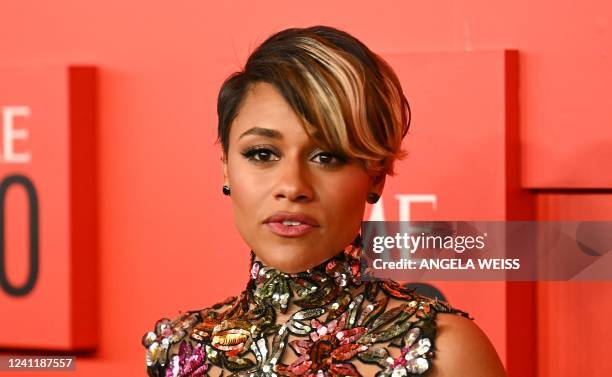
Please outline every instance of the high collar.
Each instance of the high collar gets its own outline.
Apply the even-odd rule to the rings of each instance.
[[[336,296],[340,291],[358,287],[362,284],[361,279],[360,266],[362,246],[360,233],[353,241],[333,256],[314,267],[299,273],[285,273],[265,264],[261,261],[255,259],[255,254],[251,249],[251,264],[249,281],[247,288],[249,298],[256,304],[270,305],[285,314],[292,301],[302,307],[317,306],[322,302],[328,300],[331,295]]]

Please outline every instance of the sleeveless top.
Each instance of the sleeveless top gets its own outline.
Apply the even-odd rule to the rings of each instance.
[[[360,370],[365,363],[376,367],[376,377],[415,376],[428,374],[434,356],[437,313],[453,313],[472,319],[467,313],[452,307],[443,301],[422,296],[392,280],[362,281],[360,271],[361,239],[359,234],[355,240],[335,256],[315,267],[302,273],[288,274],[262,264],[251,250],[251,275],[245,290],[239,296],[231,297],[208,308],[187,311],[172,319],[162,318],[141,339],[146,351],[146,371],[150,377],[222,376],[245,377],[303,376],[312,377],[361,376]]]

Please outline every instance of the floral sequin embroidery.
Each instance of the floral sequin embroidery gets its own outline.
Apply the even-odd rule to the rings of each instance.
[[[378,366],[377,377],[413,376],[424,375],[429,370],[435,347],[435,319],[438,312],[454,313],[470,318],[468,314],[456,309],[439,300],[426,298],[393,281],[374,281],[362,282],[360,272],[361,239],[358,235],[355,240],[336,256],[310,270],[295,274],[283,273],[252,259],[249,282],[245,290],[237,297],[231,297],[209,308],[184,313],[173,320],[163,318],[157,322],[154,329],[143,336],[142,343],[146,350],[147,375],[154,377],[209,376],[214,366],[234,377],[262,377],[293,376],[316,377],[362,376],[353,362],[357,361]],[[278,313],[286,313],[292,304],[298,308],[284,324],[277,321]],[[291,363],[284,363],[285,352],[291,352],[296,356]],[[400,305],[387,308],[391,298],[399,301]],[[392,356],[389,346],[398,349],[397,356]],[[353,293],[360,287],[364,289],[358,294]]]

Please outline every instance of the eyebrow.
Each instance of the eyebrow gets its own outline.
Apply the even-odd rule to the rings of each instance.
[[[282,135],[279,131],[271,129],[264,128],[258,127],[253,127],[241,134],[239,138],[237,139],[240,139],[245,136],[250,135],[256,135],[273,138],[276,139],[281,139]]]

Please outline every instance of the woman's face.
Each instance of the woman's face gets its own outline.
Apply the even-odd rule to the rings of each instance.
[[[251,88],[231,126],[229,138],[229,149],[223,163],[224,183],[230,186],[234,214],[238,231],[260,260],[267,265],[288,273],[300,272],[315,266],[336,254],[352,241],[359,231],[365,208],[366,199],[369,192],[381,193],[385,178],[375,180],[367,174],[362,164],[357,160],[342,161],[333,154],[317,147],[303,129],[299,118],[275,87],[266,83],[257,83]]]

